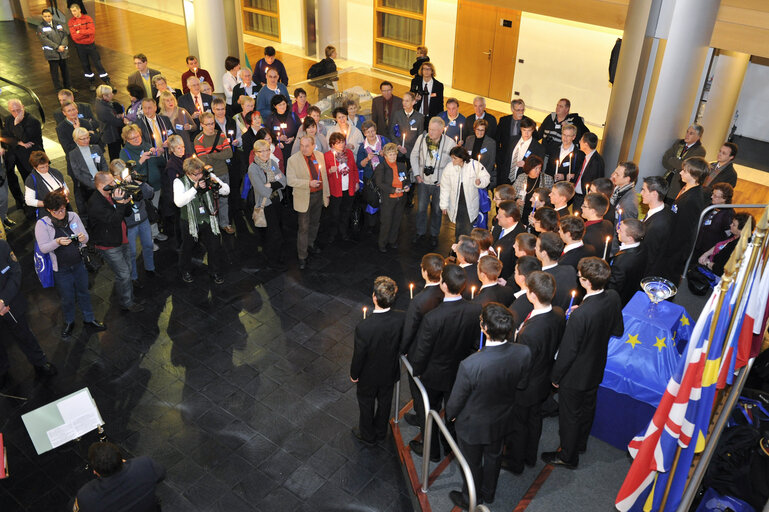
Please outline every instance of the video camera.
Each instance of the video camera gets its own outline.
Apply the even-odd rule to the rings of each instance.
[[[141,183],[144,182],[144,178],[136,170],[136,161],[130,160],[126,162],[126,168],[123,173],[124,179],[115,185],[106,185],[103,189],[106,191],[112,191],[118,189],[123,190],[125,194],[135,201],[141,199]],[[130,176],[131,180],[130,182],[124,178]]]
[[[215,174],[211,165],[206,165],[203,170],[203,176],[198,180],[198,184],[202,187],[198,189],[198,193],[204,193],[208,190],[211,190],[216,196],[221,188],[221,184],[215,179]]]

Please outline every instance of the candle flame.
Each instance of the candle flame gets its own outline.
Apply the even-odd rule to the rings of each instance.
[[[576,290],[572,290],[571,293],[572,298],[574,298],[575,297],[577,292]]]

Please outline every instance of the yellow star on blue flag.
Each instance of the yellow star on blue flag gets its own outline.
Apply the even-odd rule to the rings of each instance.
[[[665,343],[666,338],[664,337],[662,338],[656,337],[656,342],[653,347],[659,348],[657,349],[661,352],[663,348],[666,348],[667,346]]]
[[[682,326],[689,326],[690,324],[690,322],[687,316],[683,314],[680,320]]]
[[[635,335],[630,335],[629,334],[628,339],[625,343],[627,343],[631,344],[632,348],[634,349],[636,345],[641,343],[639,339],[638,338],[638,334]]]

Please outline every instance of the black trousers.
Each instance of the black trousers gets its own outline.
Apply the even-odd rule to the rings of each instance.
[[[501,466],[501,458],[503,443],[500,439],[488,444],[469,444],[459,435],[458,445],[470,468],[476,489],[476,495],[479,502],[493,502]],[[468,488],[466,481],[463,485],[463,494],[468,497]]]
[[[10,192],[13,196],[17,203],[17,208],[22,209],[24,206],[24,183],[32,170],[31,164],[29,164],[29,153],[16,150],[16,151],[6,151],[6,177],[8,181],[8,187]],[[20,184],[15,172],[13,168],[17,168],[22,179]]]
[[[100,78],[103,80],[108,79],[108,74],[102,65],[100,55],[96,47],[95,43],[87,44],[75,44],[75,45],[78,56],[83,68],[85,78],[94,82],[95,76],[91,68],[91,60],[92,60]]]
[[[5,374],[9,368],[8,356],[5,346],[10,339],[14,339],[31,364],[35,366],[40,366],[46,363],[47,359],[35,336],[30,329],[27,320],[25,311],[14,311],[12,307],[10,312],[0,317],[0,375]],[[15,321],[11,316],[12,313]]]
[[[111,160],[119,158],[122,145],[119,140],[114,142],[107,144],[108,151],[110,159]]]
[[[271,204],[264,209],[267,226],[266,228],[257,228],[261,233],[263,250],[268,261],[270,264],[279,263],[282,259],[281,251],[283,239],[283,227],[285,216],[285,211],[284,207],[278,198],[274,198]]]
[[[559,390],[559,406],[560,458],[568,463],[577,464],[579,452],[586,450],[587,442],[594,420],[596,405],[597,387],[589,390],[576,390],[562,387]]]
[[[505,439],[505,458],[516,472],[524,469],[524,464],[532,466],[536,463],[538,454],[538,447],[542,429],[541,403],[530,406],[515,405],[512,418],[511,432]]]
[[[439,412],[443,409],[451,394],[451,390],[445,391],[432,388],[425,386],[431,409]],[[448,444],[437,426],[432,424],[431,447],[430,455],[441,454],[439,443],[443,444],[448,453]],[[451,422],[446,425],[453,437],[454,435],[454,425]],[[424,436],[425,430],[424,425],[421,428]],[[422,396],[417,392],[417,396]]]
[[[392,403],[394,384],[385,385],[383,386],[369,385],[358,383],[356,392],[359,406],[359,427],[361,435],[365,441],[375,441],[386,437],[387,429]]]
[[[343,191],[341,197],[330,196],[329,201],[329,208],[331,215],[331,220],[329,228],[329,238],[332,242],[337,236],[346,237],[349,231],[350,218],[354,200],[354,196],[350,196],[348,191]]]
[[[221,272],[222,268],[222,248],[220,236],[213,233],[209,223],[202,223],[197,226],[198,234],[198,240],[206,248],[210,273],[217,274]],[[181,219],[182,241],[181,251],[179,257],[179,267],[182,272],[191,272],[192,268],[192,252],[195,246],[196,242],[189,232],[189,227],[187,221]]]
[[[71,84],[67,64],[67,59],[48,60],[52,80],[55,88],[57,91],[63,88],[71,88]],[[59,79],[59,72],[61,73],[62,79]],[[63,81],[63,87],[61,86]]]
[[[388,243],[394,245],[397,241],[404,210],[406,198],[402,196],[398,198],[383,197],[381,202],[379,211],[380,217],[380,228],[378,240],[379,247],[384,249]]]

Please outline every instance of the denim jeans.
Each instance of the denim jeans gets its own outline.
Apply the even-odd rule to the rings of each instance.
[[[72,323],[75,319],[75,308],[76,302],[82,313],[84,322],[92,322],[94,318],[88,287],[88,273],[82,261],[77,264],[67,269],[60,269],[54,273],[54,281],[61,300],[61,307],[65,323]]]
[[[134,302],[133,291],[131,276],[130,249],[128,244],[123,244],[120,246],[107,249],[100,249],[99,251],[105,261],[112,270],[115,275],[115,285],[118,295],[121,307],[128,307],[132,306]]]
[[[430,216],[430,230],[429,235],[436,238],[440,232],[442,217],[442,212],[440,208],[440,187],[437,185],[430,185],[425,183],[417,184],[417,193],[418,207],[416,217],[416,235],[427,235],[427,215],[428,205],[431,209]]]
[[[151,227],[149,222],[146,218],[145,220],[136,225],[127,228],[127,236],[130,249],[131,267],[131,280],[137,280],[136,249],[136,240],[138,235],[141,243],[145,271],[155,271],[153,247],[154,245]]]

